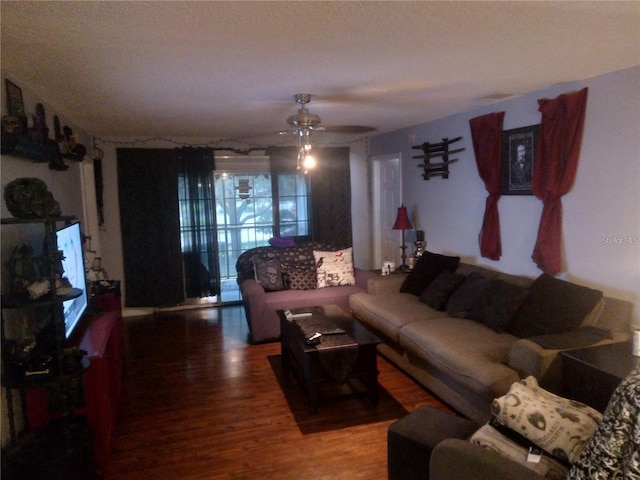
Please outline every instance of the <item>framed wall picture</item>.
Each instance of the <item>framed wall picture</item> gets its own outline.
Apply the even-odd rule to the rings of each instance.
[[[539,125],[534,125],[505,131],[502,133],[502,158],[501,181],[501,191],[502,195],[532,195],[531,182],[536,151]]]

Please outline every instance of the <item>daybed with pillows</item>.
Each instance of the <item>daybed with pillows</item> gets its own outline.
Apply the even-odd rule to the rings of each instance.
[[[461,263],[458,257],[425,252],[408,275],[377,276],[369,281],[367,292],[352,294],[349,304],[353,314],[382,340],[379,352],[452,407],[469,418],[479,422],[487,421],[493,400],[506,393],[513,383],[530,375],[534,376],[544,388],[560,392],[561,371],[558,353],[562,350],[629,340],[632,303],[604,296],[602,292],[543,274],[534,279],[506,274],[480,266]]]
[[[241,294],[252,343],[256,343],[279,340],[280,326],[277,310],[282,310],[334,304],[348,313],[350,295],[365,291],[368,279],[376,275],[372,272],[354,268],[352,256],[352,247],[340,249],[328,244],[312,241],[294,245],[292,240],[285,239],[274,239],[271,246],[257,247],[243,252],[236,261],[237,279]]]

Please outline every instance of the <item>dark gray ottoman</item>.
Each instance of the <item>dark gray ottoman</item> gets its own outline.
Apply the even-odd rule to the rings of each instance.
[[[429,480],[429,461],[433,448],[444,439],[451,438],[465,439],[471,436],[481,425],[470,420],[453,415],[431,407],[422,407],[409,414],[393,423],[388,430],[388,480]]]

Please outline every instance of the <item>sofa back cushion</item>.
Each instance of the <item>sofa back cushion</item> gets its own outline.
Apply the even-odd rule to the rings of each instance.
[[[400,288],[400,293],[410,293],[414,295],[419,296],[432,281],[443,271],[448,271],[453,273],[456,269],[460,261],[460,257],[456,256],[447,256],[426,251],[418,260],[414,268],[405,279]]]
[[[462,284],[465,279],[464,275],[460,274],[455,274],[445,270],[438,275],[434,280],[420,295],[420,300],[433,308],[437,310],[443,310],[453,292]]]
[[[323,242],[313,241],[301,243],[292,247],[280,248],[269,246],[256,247],[243,252],[238,258],[236,262],[236,270],[238,274],[238,283],[248,278],[254,278],[255,276],[253,261],[253,257],[256,256],[267,260],[276,259],[280,261],[283,272],[286,272],[289,267],[298,267],[302,268],[306,267],[313,271],[315,270],[315,263],[313,255],[313,250],[329,250],[336,249],[331,245]]]
[[[549,274],[543,273],[532,283],[529,289],[529,295],[509,326],[507,331],[521,338],[565,332],[578,328],[598,305],[604,293],[600,291],[555,278]]]
[[[490,280],[479,273],[475,271],[470,271],[462,284],[453,292],[446,305],[446,310],[451,316],[461,318],[467,318],[472,307],[484,289],[488,287]],[[459,268],[456,272],[460,272]]]
[[[473,320],[477,321],[486,325],[490,328],[499,333],[503,332],[510,322],[529,294],[526,288],[512,284],[498,278],[491,279],[488,285],[481,293],[471,308],[468,317]]]

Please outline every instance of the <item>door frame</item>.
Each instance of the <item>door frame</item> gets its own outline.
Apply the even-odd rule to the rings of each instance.
[[[402,201],[403,196],[402,181],[402,154],[398,151],[397,153],[375,156],[371,158],[372,172],[372,236],[372,261],[375,269],[380,267],[382,255],[381,224],[382,213],[381,215],[381,205],[383,198],[381,191],[381,174],[383,166],[387,163],[394,162],[398,162],[398,178],[396,187],[399,201]],[[400,241],[398,237],[398,245]]]

